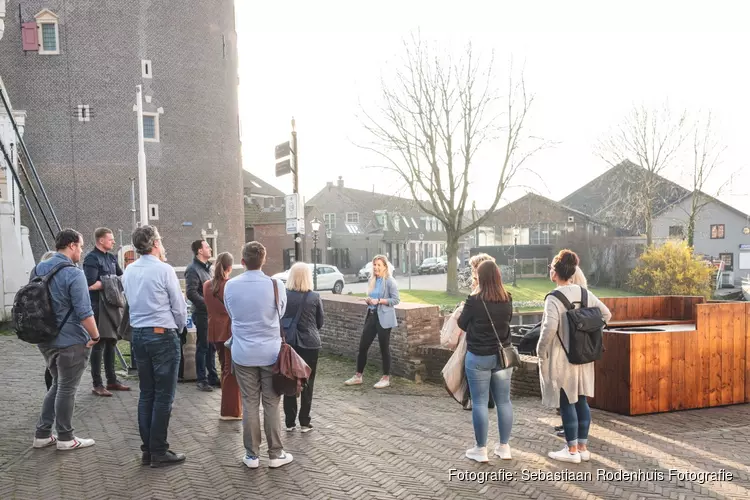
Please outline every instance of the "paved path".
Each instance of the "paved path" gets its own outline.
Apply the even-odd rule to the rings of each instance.
[[[74,422],[78,434],[98,440],[93,448],[63,453],[53,449],[33,450],[30,445],[44,388],[42,360],[36,349],[9,337],[0,337],[0,363],[4,381],[0,395],[0,499],[227,499],[254,498],[281,499],[566,498],[749,498],[750,491],[750,406],[741,406],[631,418],[595,411],[591,442],[594,455],[590,464],[562,466],[545,459],[546,451],[559,448],[563,442],[549,432],[557,418],[533,399],[516,399],[512,445],[514,460],[504,463],[495,458],[487,465],[474,464],[462,457],[472,438],[470,412],[463,411],[437,386],[401,383],[390,391],[377,392],[369,385],[354,389],[341,387],[341,366],[333,368],[337,361],[323,363],[313,408],[315,430],[308,434],[284,434],[286,449],[296,456],[293,464],[271,471],[264,456],[259,470],[249,470],[240,463],[242,452],[240,423],[218,421],[219,393],[199,393],[191,383],[179,387],[170,428],[171,447],[187,453],[188,461],[180,466],[156,470],[139,466],[139,440],[136,425],[137,390],[105,399],[90,395],[90,374],[85,373]],[[724,469],[735,475],[733,481],[679,481],[675,479],[620,481],[597,478],[597,469],[667,473],[671,467],[681,472],[717,472]],[[449,471],[492,472],[504,468],[514,475],[511,480],[489,482],[450,480]],[[579,481],[524,480],[523,470],[552,472],[590,472],[593,478]],[[492,429],[489,443],[495,443],[497,430]],[[377,374],[369,373],[371,384]]]

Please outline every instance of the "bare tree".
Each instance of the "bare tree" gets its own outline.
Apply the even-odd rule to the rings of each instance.
[[[705,193],[707,183],[711,177],[717,173],[716,169],[721,163],[720,159],[726,147],[720,144],[712,127],[712,113],[708,112],[705,119],[697,121],[694,131],[693,142],[693,158],[691,176],[692,195],[690,204],[687,208],[687,242],[690,247],[694,247],[694,241],[696,221],[702,209],[713,201],[713,197]],[[731,181],[731,175],[728,180],[716,189],[714,196],[720,196],[723,190]]]
[[[493,60],[483,63],[468,44],[458,60],[430,48],[416,35],[404,43],[404,63],[395,69],[395,79],[381,81],[381,104],[375,112],[362,111],[364,125],[374,141],[363,147],[377,154],[387,162],[383,167],[396,173],[403,179],[420,210],[438,219],[446,229],[448,264],[447,292],[457,293],[457,258],[460,237],[480,226],[495,209],[526,160],[545,145],[541,140],[534,149],[522,151],[523,132],[533,96],[527,94],[523,77],[517,82],[509,77],[507,102],[503,103],[503,112],[495,113],[495,106],[501,99],[499,92],[493,88]],[[480,215],[469,198],[472,172],[476,174],[475,156],[481,147],[487,147],[495,140],[502,140],[502,149],[497,162],[482,167],[482,182],[495,185],[494,198],[488,210]],[[469,222],[464,216],[468,210],[474,215]]]
[[[618,127],[598,143],[595,153],[614,167],[628,160],[636,162],[642,169],[632,171],[636,177],[623,180],[624,189],[616,189],[612,191],[616,198],[613,203],[619,207],[626,206],[630,208],[629,219],[636,219],[643,222],[647,240],[647,247],[653,244],[653,218],[664,193],[661,189],[664,185],[663,175],[673,164],[680,154],[685,140],[690,133],[685,110],[675,116],[666,103],[659,109],[649,109],[644,106],[635,106]]]

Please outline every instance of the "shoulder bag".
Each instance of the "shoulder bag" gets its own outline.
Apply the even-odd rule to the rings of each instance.
[[[520,357],[516,347],[509,342],[505,347],[500,339],[488,309],[483,299],[482,301],[483,305],[488,316],[490,323],[498,341],[498,354],[501,366],[503,369],[512,368],[518,368],[521,366]]]

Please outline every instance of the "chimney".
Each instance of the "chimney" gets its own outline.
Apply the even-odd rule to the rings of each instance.
[[[343,188],[344,186],[344,181],[342,176],[339,176],[338,179],[337,185],[339,188]]]

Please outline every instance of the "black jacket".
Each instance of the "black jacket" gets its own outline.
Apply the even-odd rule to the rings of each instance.
[[[468,352],[483,356],[497,354],[499,345],[498,341],[487,313],[481,300],[478,296],[472,295],[467,298],[462,312],[458,320],[458,326],[466,332],[467,346]],[[510,341],[510,322],[512,315],[512,299],[507,302],[485,302],[501,342],[506,346]]]
[[[287,304],[284,318],[294,318],[299,308],[303,307],[297,328],[298,334],[298,339],[297,346],[308,349],[321,349],[321,344],[319,330],[323,327],[324,321],[324,314],[322,300],[320,296],[317,292],[308,292],[304,305],[302,304],[303,292],[287,290]]]
[[[103,252],[95,247],[92,251],[87,254],[83,262],[83,270],[86,277],[88,286],[92,286],[104,276],[114,275],[121,276],[123,272],[118,263],[115,255]],[[92,308],[98,321],[99,315],[99,301],[100,291],[89,291]]]
[[[203,284],[212,278],[211,273],[211,263],[204,264],[195,257],[193,261],[185,270],[186,292],[187,299],[193,304],[194,309],[194,313],[199,314],[208,315],[203,296]]]

